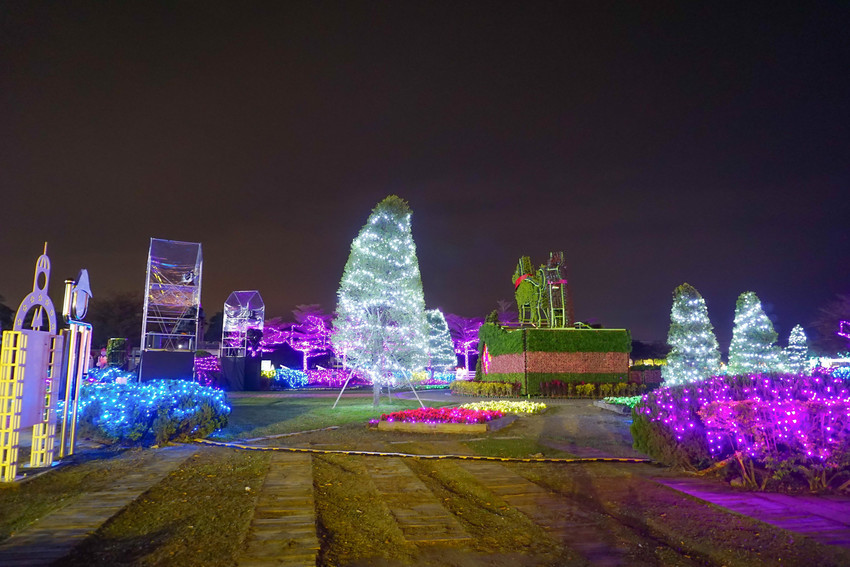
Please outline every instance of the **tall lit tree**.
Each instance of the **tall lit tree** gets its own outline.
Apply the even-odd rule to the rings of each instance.
[[[379,405],[382,384],[391,384],[395,376],[425,369],[428,359],[428,328],[425,316],[424,295],[415,247],[411,230],[411,211],[407,202],[391,194],[377,205],[353,242],[338,292],[338,303],[332,339],[336,351],[342,354],[348,366],[364,373],[373,381],[373,405]]]
[[[426,310],[426,317],[429,327],[429,362],[427,367],[433,380],[434,371],[445,372],[454,369],[457,363],[452,340],[446,320],[442,312],[438,309]]]
[[[802,326],[798,324],[792,330],[789,336],[787,347],[784,349],[785,367],[788,372],[796,373],[804,371],[808,365],[808,347],[806,334]]]
[[[729,354],[728,374],[732,375],[765,372],[782,372],[782,363],[779,349],[776,345],[777,335],[771,322],[763,310],[759,299],[754,292],[744,292],[739,297],[736,304],[732,340],[730,345]]]
[[[671,348],[666,364],[662,369],[662,375],[666,385],[678,385],[703,380],[717,373],[720,367],[720,356],[718,344],[709,319],[705,301],[696,289],[685,282],[674,290],[671,314],[671,322],[668,334],[668,343]]]
[[[479,318],[469,318],[453,314],[447,314],[446,318],[454,344],[456,354],[464,357],[464,368],[469,372],[469,354],[478,352],[479,335],[478,337],[479,330],[483,323],[483,319]]]

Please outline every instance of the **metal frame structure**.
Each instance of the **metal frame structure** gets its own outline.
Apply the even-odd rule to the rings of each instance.
[[[151,238],[148,260],[141,343],[141,350],[176,351],[193,352],[197,346],[201,292],[202,260],[201,244]]]
[[[233,291],[224,303],[221,348],[221,356],[226,357],[243,357],[247,355],[248,341],[248,331],[252,329],[263,330],[265,313],[264,301],[257,290],[249,291]]]

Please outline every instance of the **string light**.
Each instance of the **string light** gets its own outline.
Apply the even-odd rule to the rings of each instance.
[[[764,312],[758,297],[754,292],[744,292],[739,296],[736,305],[732,340],[730,345],[729,354],[728,374],[749,374],[763,372],[779,372],[783,371],[779,348],[775,344],[777,336],[772,324]]]
[[[398,374],[408,374],[425,368],[428,361],[428,329],[425,317],[424,296],[411,228],[411,212],[406,202],[395,196],[389,196],[378,204],[352,244],[338,293],[338,303],[332,340],[336,352],[342,355],[347,366],[363,373],[375,384],[393,383]]]
[[[697,290],[685,282],[675,289],[671,313],[671,322],[668,334],[668,343],[671,347],[671,351],[667,358],[667,364],[661,368],[664,385],[671,386],[701,381],[718,372],[720,368],[720,356],[718,344],[709,319],[706,305],[704,300]]]

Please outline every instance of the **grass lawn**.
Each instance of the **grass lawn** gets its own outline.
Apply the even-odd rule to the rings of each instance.
[[[487,565],[510,567],[587,564],[570,540],[586,536],[554,533],[497,495],[466,461],[403,458],[408,470],[461,525],[471,539],[455,544],[413,544],[404,537],[388,500],[370,479],[368,464],[384,457],[327,454],[312,456],[316,523],[320,544],[318,565]],[[658,484],[650,477],[670,473],[654,465],[592,463],[580,464],[503,463],[507,469],[547,490],[553,500],[569,503],[561,512],[623,550],[628,565],[765,565],[850,565],[850,550],[826,546],[742,516],[730,514]],[[269,464],[269,453],[199,445],[193,457],[115,516],[61,561],[63,565],[192,565],[229,566],[237,564]],[[332,397],[257,397],[232,398],[233,413],[229,425],[217,435],[222,440],[245,439],[296,432],[316,431],[266,440],[263,444],[333,449],[344,448],[419,454],[477,454],[519,457],[569,457],[582,448],[632,451],[624,442],[625,417],[601,413],[580,402],[556,405],[543,415],[525,416],[503,431],[466,435],[381,432],[368,429],[366,423],[380,414],[419,406],[416,401],[398,400],[374,410],[369,397],[344,398],[334,411]],[[72,500],[116,481],[156,456],[152,449],[104,450],[20,485],[0,485],[0,540]]]

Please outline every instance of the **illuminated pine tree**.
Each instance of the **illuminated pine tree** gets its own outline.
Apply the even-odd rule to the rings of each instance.
[[[446,372],[454,369],[457,365],[457,361],[452,340],[446,320],[442,312],[438,309],[426,310],[426,317],[429,327],[429,361],[428,368],[432,379],[435,372]]]
[[[727,373],[731,375],[778,372],[782,372],[782,362],[779,349],[775,344],[778,336],[771,322],[763,310],[759,299],[754,292],[744,292],[737,298],[732,339],[729,351],[729,361]]]
[[[784,349],[785,367],[786,371],[794,373],[802,372],[807,368],[808,352],[807,338],[802,326],[798,324],[792,330],[789,336],[787,347]]]
[[[661,368],[665,385],[669,386],[689,383],[703,380],[717,373],[720,367],[720,356],[718,344],[709,319],[705,301],[696,289],[685,282],[676,288],[673,295],[673,303],[671,311],[671,322],[668,334],[668,343],[671,348],[666,365]]]
[[[377,205],[353,242],[339,287],[337,312],[334,322],[333,344],[336,352],[342,354],[347,366],[364,373],[373,382],[373,400],[375,407],[379,404],[381,385],[392,383],[400,376],[424,369],[428,361],[428,328],[425,316],[424,293],[411,228],[411,211],[406,202],[391,194]]]

